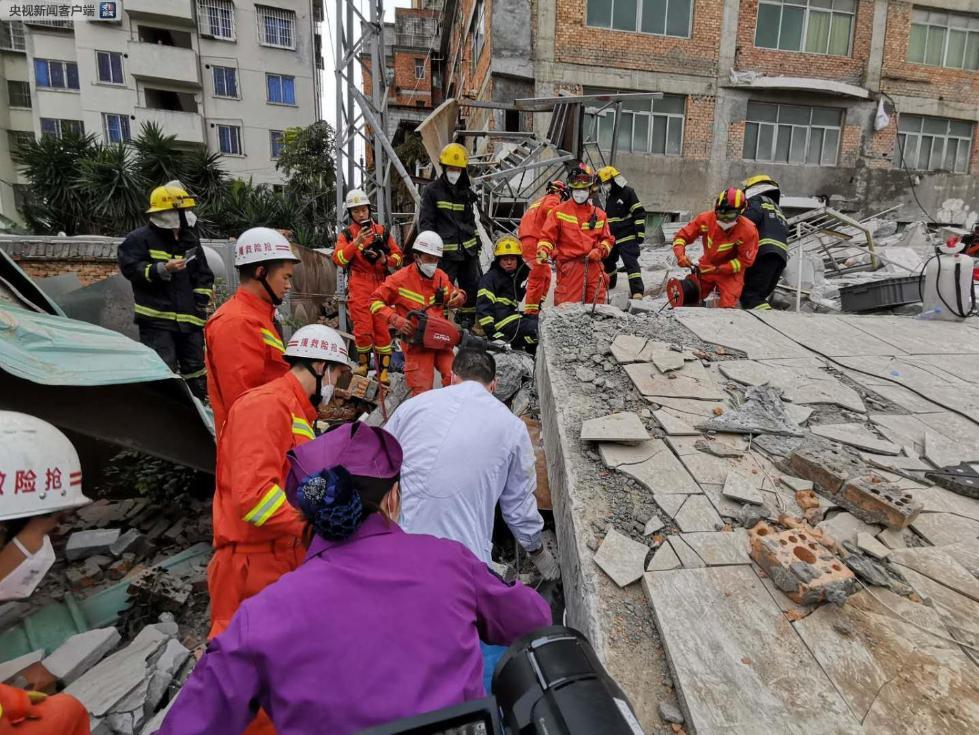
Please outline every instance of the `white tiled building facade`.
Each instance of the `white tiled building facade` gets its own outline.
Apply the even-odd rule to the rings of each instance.
[[[223,166],[232,176],[260,183],[281,183],[275,164],[283,130],[308,125],[320,118],[319,76],[323,67],[317,26],[321,11],[321,0],[267,0],[263,3],[222,0],[126,0],[121,22],[40,23],[0,22],[0,214],[15,220],[19,186],[25,185],[9,155],[19,139],[80,129],[108,143],[136,137],[143,122],[154,122],[185,144],[205,143],[210,151],[224,153]]]

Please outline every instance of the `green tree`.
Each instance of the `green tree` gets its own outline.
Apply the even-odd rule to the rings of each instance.
[[[297,242],[306,247],[322,247],[334,240],[336,235],[336,177],[334,161],[334,130],[326,121],[320,121],[304,128],[292,128],[286,131],[277,167],[287,178],[283,194],[290,203],[289,210],[292,217],[291,229]]]

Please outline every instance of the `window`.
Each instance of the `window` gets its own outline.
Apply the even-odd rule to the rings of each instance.
[[[471,66],[474,72],[485,44],[485,9],[483,0],[478,0],[473,15],[472,27],[470,32],[473,38],[472,45],[472,51]]]
[[[78,136],[80,137],[84,135],[84,123],[80,120],[45,118],[41,117],[40,122],[42,135],[48,135],[60,138],[69,135]]]
[[[221,153],[229,155],[243,155],[240,126],[224,125],[217,125],[218,132],[219,146]]]
[[[179,31],[151,26],[140,25],[138,29],[138,37],[140,42],[144,43],[190,49],[193,49],[192,38],[190,32]]]
[[[627,31],[686,38],[690,36],[692,10],[693,0],[587,0],[586,24],[590,26]]]
[[[899,156],[903,151],[903,161],[907,168],[921,170],[943,170],[967,174],[974,126],[972,122],[935,117],[901,114],[899,120]]]
[[[7,81],[9,105],[12,107],[32,108],[30,89],[29,82],[14,81]]]
[[[34,142],[35,138],[33,132],[29,131],[14,131],[12,130],[7,132],[8,138],[8,146],[11,152],[13,152],[21,146]]]
[[[424,59],[415,59],[415,76],[417,80],[425,80],[425,63]]]
[[[108,113],[102,113],[104,136],[107,143],[122,143],[130,141],[130,132],[129,119],[128,115]]]
[[[759,4],[755,40],[756,47],[817,54],[849,56],[857,0],[762,0]]]
[[[970,16],[939,11],[932,11],[915,8],[912,14],[912,21],[907,58],[909,62],[934,66],[972,70],[979,70],[979,16]]]
[[[235,32],[235,15],[234,6],[231,0],[198,0],[198,14],[200,34],[217,39],[234,41],[236,37]]]
[[[274,104],[292,105],[296,105],[295,92],[295,81],[294,77],[274,74],[266,74],[267,86],[267,102]]]
[[[78,68],[76,63],[41,59],[35,59],[34,64],[36,84],[39,88],[66,89],[79,90]]]
[[[825,166],[835,166],[837,162],[843,117],[843,109],[748,102],[743,152],[743,159],[750,160]]]
[[[673,95],[665,95],[660,99],[624,102],[622,106],[622,118],[619,123],[617,152],[649,153],[659,155],[678,156],[682,155],[685,97]],[[589,114],[585,129],[589,137],[595,137],[601,149],[611,150],[615,113],[614,106],[610,106],[596,116]],[[601,94],[609,91],[585,88],[584,94]]]
[[[23,23],[19,21],[0,21],[0,49],[16,51],[25,51],[25,40]]]
[[[274,130],[269,133],[270,137],[271,159],[277,159],[280,157],[283,144],[284,135],[283,131],[274,131]]]
[[[278,48],[295,49],[295,30],[296,16],[294,12],[266,6],[256,5],[258,22],[259,38],[261,44]]]
[[[115,84],[119,85],[124,84],[124,80],[122,70],[122,54],[117,52],[97,51],[97,71],[98,81],[102,83]]]
[[[198,106],[194,93],[180,92],[155,88],[145,87],[143,92],[145,107],[149,109],[167,110],[181,112],[198,113]]]
[[[237,75],[236,68],[212,66],[214,89],[214,95],[218,97],[238,98],[237,81]]]

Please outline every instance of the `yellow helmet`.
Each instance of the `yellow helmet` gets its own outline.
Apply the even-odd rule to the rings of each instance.
[[[504,235],[495,243],[494,252],[494,257],[507,256],[511,255],[516,256],[522,256],[522,248],[520,242],[513,235]]]
[[[189,209],[196,206],[196,202],[184,189],[174,186],[161,186],[155,188],[150,195],[150,207],[146,212],[147,214],[177,209]]]
[[[620,171],[613,166],[605,166],[599,170],[598,177],[601,183],[605,183],[614,178],[620,175]]]
[[[442,149],[439,159],[439,163],[446,166],[450,166],[462,168],[466,168],[468,164],[468,154],[465,148],[461,145],[457,143],[450,143]]]

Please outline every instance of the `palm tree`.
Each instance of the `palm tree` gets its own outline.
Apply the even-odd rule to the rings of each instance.
[[[96,147],[95,136],[78,136],[67,134],[62,137],[42,136],[40,140],[27,142],[19,146],[13,153],[13,158],[20,171],[31,183],[28,200],[22,210],[27,225],[34,232],[52,234],[62,231],[70,235],[86,232],[89,210],[89,198],[86,193],[75,188],[74,184],[78,179],[83,161],[91,156]]]
[[[142,179],[152,185],[159,185],[175,179],[182,179],[186,172],[184,151],[180,148],[175,135],[165,135],[160,127],[154,123],[142,123],[139,135],[132,140],[132,146],[135,150],[134,164]]]
[[[122,144],[107,145],[97,145],[89,156],[81,160],[79,175],[73,185],[75,189],[87,197],[90,203],[90,219],[88,231],[125,233],[145,223],[146,193],[150,186],[141,173],[139,164],[135,163],[132,149]]]

